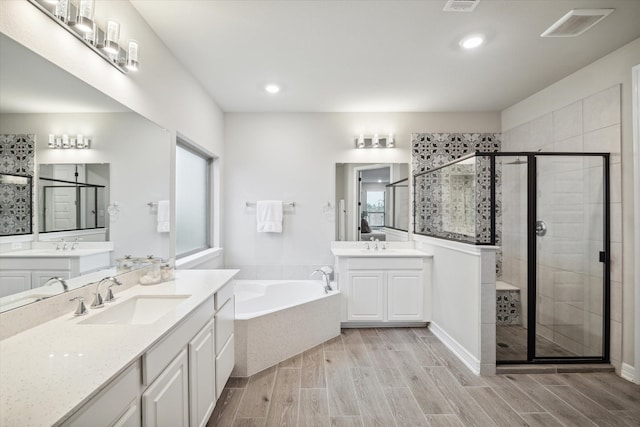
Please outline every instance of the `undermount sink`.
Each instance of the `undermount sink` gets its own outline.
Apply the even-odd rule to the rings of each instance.
[[[140,325],[153,323],[173,309],[177,307],[183,301],[190,297],[190,295],[142,295],[132,297],[127,300],[107,308],[102,312],[88,318],[78,323],[81,324],[119,324]]]

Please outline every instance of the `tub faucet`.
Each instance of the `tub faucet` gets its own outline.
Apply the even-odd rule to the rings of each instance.
[[[332,290],[331,286],[330,285],[330,275],[334,272],[332,271],[334,270],[327,266],[325,266],[320,269],[314,270],[311,275],[313,276],[316,273],[321,273],[325,282],[324,288],[325,294]]]
[[[58,282],[62,285],[64,293],[68,291],[68,286],[65,279],[61,277],[51,277],[42,285],[45,286],[52,285],[53,283]]]

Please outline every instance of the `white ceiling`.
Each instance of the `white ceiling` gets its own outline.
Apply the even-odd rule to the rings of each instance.
[[[446,0],[380,1],[355,0],[257,1],[189,0],[175,1],[131,0],[135,7],[177,57],[202,84],[225,112],[406,112],[499,111],[523,99],[640,36],[640,0],[481,0],[473,13],[442,12]],[[540,38],[540,33],[573,8],[616,8],[614,12],[578,38]],[[463,36],[476,32],[485,33],[487,44],[475,51],[462,51],[457,44]],[[283,86],[278,95],[268,95],[263,88],[269,82]],[[141,63],[145,53],[141,46]]]

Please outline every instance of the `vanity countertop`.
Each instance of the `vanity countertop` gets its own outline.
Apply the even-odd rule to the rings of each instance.
[[[391,248],[374,250],[376,249],[352,248],[332,248],[331,250],[334,256],[341,257],[364,257],[368,258],[383,257],[431,257],[434,255],[412,248]]]
[[[114,305],[136,295],[191,295],[187,299],[152,324],[137,325],[117,324],[107,325],[78,323],[108,309],[109,305],[102,309],[90,309],[88,316],[73,317],[74,303],[69,303],[69,313],[9,338],[0,342],[0,425],[13,426],[50,426],[60,423],[91,398],[163,336],[177,325],[198,306],[233,278],[239,270],[177,270],[173,281],[150,286],[138,285],[117,294],[117,300]]]
[[[42,249],[37,248],[35,249],[30,249],[7,252],[3,252],[1,257],[8,258],[74,258],[106,253],[114,250],[110,248],[87,248],[68,250]]]

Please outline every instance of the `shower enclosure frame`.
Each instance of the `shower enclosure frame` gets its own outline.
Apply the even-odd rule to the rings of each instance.
[[[577,152],[503,152],[474,152],[441,166],[414,175],[414,188],[413,225],[414,233],[450,240],[456,239],[416,232],[417,190],[417,179],[421,176],[473,157],[485,157],[489,159],[490,183],[490,241],[476,241],[475,245],[496,245],[496,168],[496,157],[514,157],[522,159],[526,158],[527,175],[527,223],[526,227],[527,247],[527,359],[509,360],[497,360],[497,365],[518,364],[526,363],[533,364],[609,363],[610,361],[610,261],[611,248],[610,239],[610,154],[602,152],[591,153]],[[537,268],[536,226],[538,207],[537,157],[562,157],[600,157],[603,161],[603,248],[599,256],[599,262],[603,263],[602,350],[601,356],[536,356],[536,334],[538,277]]]

